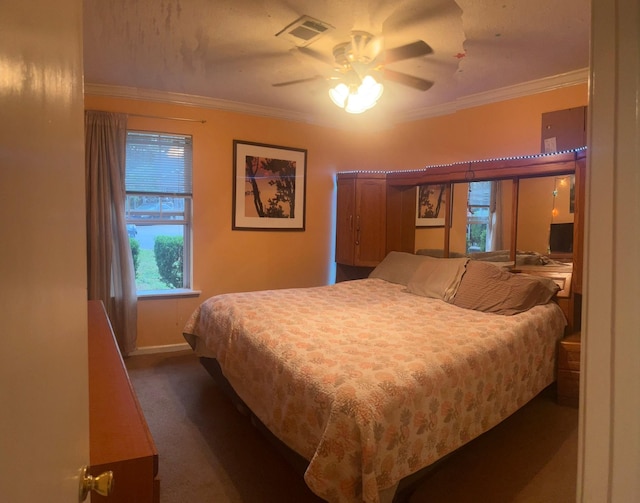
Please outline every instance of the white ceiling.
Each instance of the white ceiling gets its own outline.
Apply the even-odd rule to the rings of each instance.
[[[137,93],[173,93],[176,100],[191,96],[199,100],[259,110],[267,115],[287,115],[313,121],[360,120],[382,119],[394,121],[428,115],[427,111],[471,96],[558,76],[583,74],[589,63],[590,1],[584,0],[284,0],[84,0],[84,54],[85,86],[102,92]],[[302,15],[307,15],[329,24],[335,28],[307,47],[332,59],[332,47],[349,40],[351,30],[364,30],[382,38],[387,49],[422,40],[432,47],[432,54],[390,64],[387,68],[434,81],[433,88],[423,92],[394,82],[385,82],[385,91],[377,107],[357,118],[343,119],[347,114],[331,103],[327,93],[330,83],[322,79],[284,87],[273,87],[273,83],[333,74],[332,66],[301,52],[289,39],[274,36]]]

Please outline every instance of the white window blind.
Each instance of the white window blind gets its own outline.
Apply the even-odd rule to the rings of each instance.
[[[145,132],[127,131],[126,171],[125,184],[128,193],[135,193],[192,196],[192,138],[188,136]]]
[[[491,181],[484,181],[482,182],[472,182],[469,184],[468,203],[469,207],[478,206],[484,206],[489,207],[491,200]]]

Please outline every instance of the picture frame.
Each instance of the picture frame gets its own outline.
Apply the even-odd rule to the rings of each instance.
[[[237,140],[233,140],[233,193],[232,230],[266,230],[305,231],[306,169],[307,150],[303,149]]]
[[[428,184],[416,187],[416,227],[444,227],[446,222],[445,217],[447,206],[447,184]]]

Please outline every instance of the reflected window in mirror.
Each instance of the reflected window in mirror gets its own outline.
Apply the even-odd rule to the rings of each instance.
[[[487,181],[469,182],[467,201],[467,215],[466,252],[470,253],[487,251],[487,243],[489,231],[489,221],[491,193],[491,182]]]
[[[466,252],[470,253],[494,251],[503,249],[504,234],[502,184],[498,181],[469,182],[467,202],[467,229]]]
[[[475,254],[489,252],[504,251],[505,261],[508,260],[510,247],[513,204],[513,180],[509,179],[492,181],[462,182],[453,184],[452,207],[452,222],[449,240],[450,256],[469,256]]]

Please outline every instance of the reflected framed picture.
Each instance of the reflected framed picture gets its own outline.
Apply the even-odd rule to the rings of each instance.
[[[416,227],[440,227],[445,225],[446,199],[447,192],[446,188],[446,184],[431,184],[429,185],[423,185],[416,187],[417,206],[416,219]]]
[[[307,150],[303,149],[234,140],[233,145],[233,195],[232,230],[278,230],[305,231],[306,160]]]

